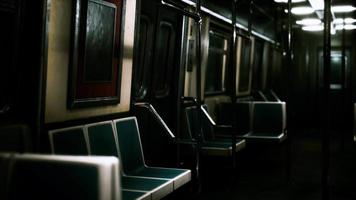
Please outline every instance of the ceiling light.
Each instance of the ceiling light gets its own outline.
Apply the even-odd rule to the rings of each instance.
[[[322,25],[313,25],[311,26],[304,26],[303,25],[302,30],[307,31],[315,32],[324,30],[324,26]]]
[[[336,24],[343,24],[344,23],[344,19],[340,18],[337,18],[333,20],[333,23]]]
[[[310,14],[314,12],[314,9],[310,7],[295,7],[293,8],[292,8],[291,12],[296,15],[303,15]]]
[[[345,18],[344,21],[346,24],[350,24],[356,22],[356,19],[352,18]]]
[[[351,24],[355,22],[356,22],[356,19],[352,18],[347,18],[343,19],[341,18],[337,18],[332,22],[335,24],[343,24],[343,23],[347,24]]]
[[[348,24],[349,25],[344,25],[344,29],[347,30],[352,30],[356,29],[356,25]]]
[[[335,13],[338,13],[351,12],[356,10],[356,8],[352,6],[348,5],[344,5],[340,6],[332,6],[331,11]]]
[[[321,20],[316,18],[307,18],[305,19],[304,19],[296,21],[297,24],[302,25],[316,25],[321,24]]]
[[[311,5],[314,10],[324,10],[324,0],[309,0],[310,5]]]
[[[288,0],[273,0],[277,3],[288,3]],[[293,3],[305,2],[307,0],[292,0],[292,4]]]
[[[335,28],[337,30],[342,30],[343,29],[348,30],[352,30],[356,29],[356,25],[348,24],[346,25],[336,25]]]

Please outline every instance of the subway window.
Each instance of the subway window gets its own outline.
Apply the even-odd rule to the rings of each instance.
[[[209,32],[209,43],[208,60],[206,70],[205,93],[208,94],[220,93],[225,91],[225,83],[226,69],[228,65],[229,47],[229,37],[223,32],[213,28]]]

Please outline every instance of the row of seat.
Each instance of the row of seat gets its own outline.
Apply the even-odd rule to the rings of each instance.
[[[119,175],[119,162],[117,158],[113,157],[109,157],[95,156],[91,157],[83,156],[58,156],[50,155],[28,154],[0,153],[0,199],[5,200],[16,200],[20,199],[35,200],[52,200],[75,199],[98,200],[121,200],[120,182]]]
[[[187,129],[186,134],[183,134],[183,137],[192,138],[196,138],[198,133],[201,131],[203,140],[203,149],[207,150],[210,149],[206,154],[222,154],[227,155],[231,154],[231,139],[219,139],[222,138],[231,138],[232,133],[237,136],[236,145],[236,150],[239,151],[245,146],[245,140],[250,141],[268,141],[280,143],[286,139],[286,106],[285,102],[240,102],[236,103],[223,103],[219,105],[220,113],[220,120],[222,119],[224,126],[218,126],[208,112],[207,105],[197,106],[190,106],[185,108],[185,116]],[[198,112],[202,112],[201,119],[201,130],[197,124],[199,123]],[[227,123],[230,126],[226,126]]]
[[[286,102],[278,102],[250,101],[248,102],[226,103],[221,103],[218,107],[218,118],[221,123],[233,124],[236,126],[236,130],[239,137],[245,139],[249,141],[268,141],[280,143],[286,139],[286,129],[287,125],[286,120]]]
[[[177,189],[191,180],[191,171],[186,169],[149,167],[145,163],[137,120],[135,117],[130,117],[119,119],[112,121],[108,121],[61,129],[53,130],[49,131],[49,135],[52,152],[55,154],[84,155],[93,155],[114,156],[120,158],[121,162],[122,170],[121,174],[123,199],[159,199],[167,195]]]

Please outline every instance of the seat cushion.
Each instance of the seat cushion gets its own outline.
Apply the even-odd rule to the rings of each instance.
[[[222,156],[230,156],[232,153],[232,145],[231,140],[226,139],[226,140],[221,139],[221,141],[208,141],[204,142],[202,146],[203,154],[209,155]],[[245,140],[241,139],[237,139],[236,144],[236,153],[245,147]]]
[[[126,190],[122,190],[122,199],[125,200],[149,200],[151,199],[151,195],[149,193],[145,192],[134,191]]]
[[[153,178],[126,176],[122,176],[122,188],[125,189],[140,191],[144,191],[150,193],[152,197],[152,199],[159,199],[173,192],[173,181],[171,180],[163,179]]]
[[[191,180],[191,171],[186,169],[165,168],[155,167],[144,167],[137,170],[127,173],[127,175],[139,176],[146,177],[152,177],[159,178],[172,179],[174,183],[174,189],[176,189],[183,185]]]

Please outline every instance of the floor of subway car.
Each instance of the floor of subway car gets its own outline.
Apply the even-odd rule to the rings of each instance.
[[[292,144],[292,180],[290,184],[287,184],[286,179],[284,146],[270,147],[266,146],[246,149],[240,154],[237,178],[234,180],[232,176],[232,170],[229,159],[205,158],[202,169],[203,179],[202,193],[197,197],[191,199],[212,199],[271,200],[297,199],[310,200],[321,199],[321,165],[322,161],[321,140],[321,135],[316,131],[303,131],[295,134]],[[356,148],[349,134],[349,140],[343,144],[339,136],[341,134],[334,131],[331,135],[330,180],[331,199],[346,200],[356,199]]]

